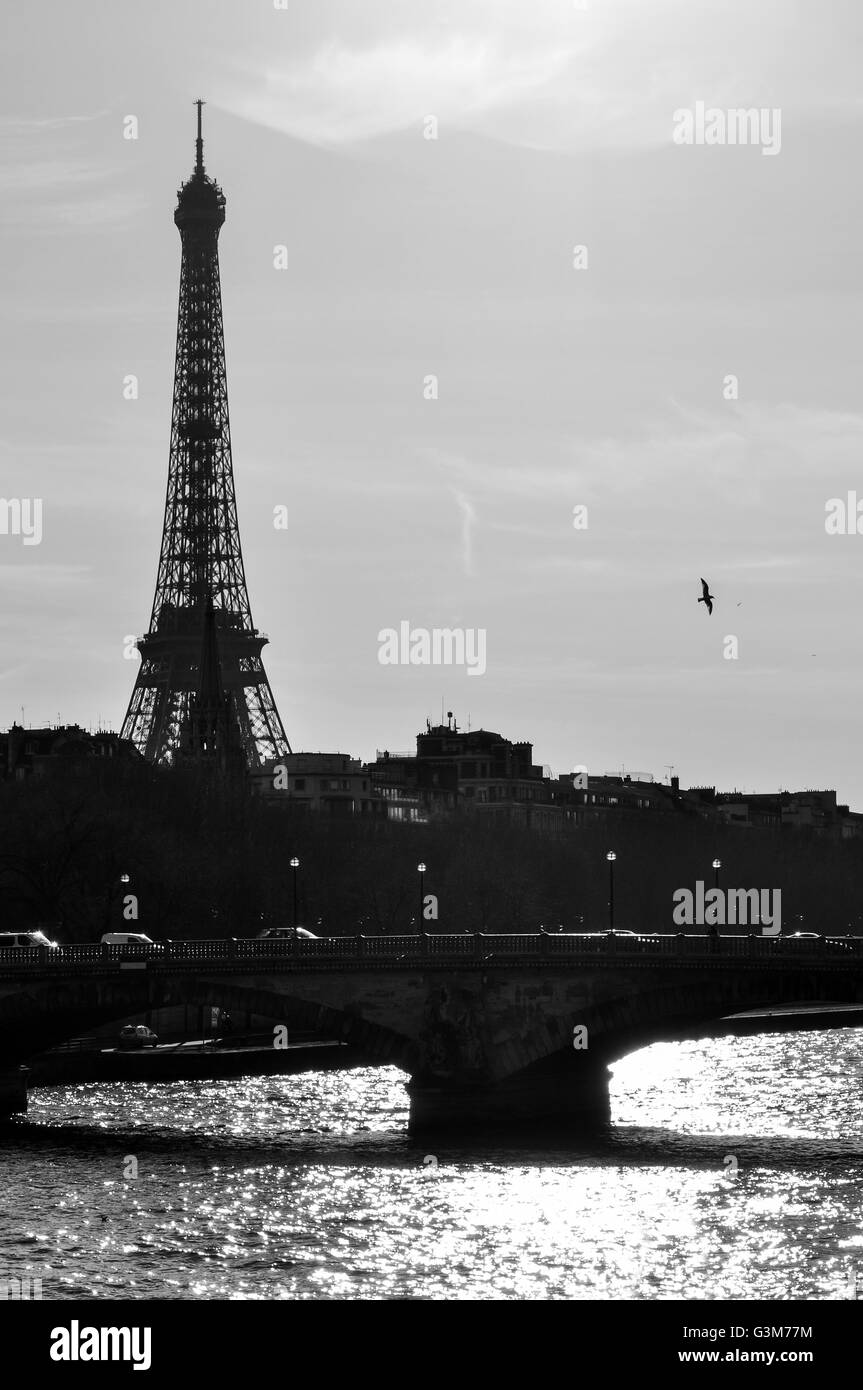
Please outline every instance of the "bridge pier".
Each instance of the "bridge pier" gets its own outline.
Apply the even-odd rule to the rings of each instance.
[[[0,1120],[4,1119],[13,1114],[25,1113],[27,1109],[27,1084],[29,1073],[27,1066],[20,1065],[0,1069]]]
[[[434,1080],[424,1082],[414,1079],[407,1086],[410,1099],[409,1131],[414,1134],[485,1129],[517,1129],[524,1126],[585,1131],[610,1122],[609,1071],[603,1066],[589,1070],[581,1069],[576,1076],[566,1068],[542,1074],[526,1071],[501,1081],[456,1085]]]

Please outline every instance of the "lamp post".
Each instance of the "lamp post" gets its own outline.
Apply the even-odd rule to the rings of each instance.
[[[417,867],[420,877],[420,895],[418,925],[418,932],[424,931],[423,923],[424,899],[424,877],[426,870],[426,863],[420,862]]]
[[[121,905],[120,903],[121,916],[120,927],[122,928],[125,917],[125,897],[128,891],[124,885],[130,884],[130,876],[126,873],[120,875],[120,880],[121,886],[120,893]],[[109,912],[108,930],[111,930],[110,911]]]
[[[297,872],[300,862],[298,858],[295,856],[290,859],[290,865],[293,875],[293,925],[295,932],[297,925]]]
[[[614,864],[617,857],[615,851],[609,851],[606,856],[609,866],[609,929],[614,930]]]
[[[712,862],[712,866],[714,870],[714,889],[719,890],[719,873],[721,866],[721,860],[715,857]],[[713,946],[718,946],[719,934],[718,929],[715,923],[708,928],[709,935]]]

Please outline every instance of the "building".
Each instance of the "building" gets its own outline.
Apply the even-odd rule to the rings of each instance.
[[[554,807],[552,790],[541,766],[534,764],[532,743],[512,742],[489,730],[460,730],[451,713],[446,725],[433,726],[427,721],[426,731],[417,735],[416,753],[377,751],[376,760],[368,766],[373,793],[385,806],[387,819],[417,822],[463,810],[539,825],[548,818],[561,819]]]
[[[756,828],[776,830],[781,828],[783,824],[781,798],[780,794],[744,794],[733,792],[720,794],[717,800],[718,817],[726,824]]]
[[[807,790],[794,792],[784,791],[773,793],[723,793],[717,798],[719,814],[726,823],[761,829],[782,830],[798,830],[838,839],[856,838],[863,835],[863,814],[851,812],[847,805],[838,804],[835,790]]]
[[[341,753],[299,752],[288,754],[249,775],[253,789],[274,802],[301,808],[306,811],[337,816],[370,815],[376,810],[369,774],[359,759]]]
[[[139,760],[139,755],[132,742],[107,729],[91,733],[76,724],[51,726],[35,729],[13,724],[7,733],[0,733],[0,779],[21,781],[32,775],[43,775],[57,768],[60,762],[79,762],[83,760],[115,758],[129,760]]]
[[[648,774],[620,775],[608,774],[586,776],[587,786],[577,785],[572,773],[557,778],[554,784],[554,802],[563,812],[566,821],[576,824],[586,824],[602,819],[672,813],[683,808],[678,778],[673,778],[671,786],[658,783]]]
[[[461,730],[450,712],[445,724],[427,726],[416,738],[416,751],[379,750],[368,765],[344,753],[290,753],[251,774],[254,787],[269,799],[324,814],[379,816],[393,822],[420,824],[462,812],[561,833],[595,824],[631,820],[667,823],[674,817],[715,825],[775,831],[793,829],[840,838],[863,838],[863,816],[837,803],[835,790],[766,793],[722,792],[714,786],[681,787],[677,775],[662,783],[648,773],[584,774],[584,785],[573,772],[553,778],[549,769],[534,763],[531,742],[514,742],[489,729]]]

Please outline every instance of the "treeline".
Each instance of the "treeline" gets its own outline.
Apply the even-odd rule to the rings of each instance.
[[[298,856],[298,921],[322,934],[398,933],[416,930],[420,916],[419,862],[425,862],[424,891],[437,899],[437,916],[422,923],[431,930],[460,931],[602,930],[608,925],[608,851],[615,850],[615,926],[637,930],[672,931],[672,896],[676,889],[713,884],[712,859],[722,859],[720,886],[781,890],[782,930],[863,931],[863,856],[856,842],[838,842],[802,831],[772,832],[716,827],[677,815],[660,821],[618,820],[552,835],[469,813],[418,827],[363,818],[328,819],[265,803],[245,789],[194,769],[160,771],[143,765],[95,764],[56,769],[51,775],[0,785],[0,929],[41,925],[66,941],[92,941],[108,930],[140,930],[157,938],[247,936],[273,925],[291,925],[293,910],[291,856]]]

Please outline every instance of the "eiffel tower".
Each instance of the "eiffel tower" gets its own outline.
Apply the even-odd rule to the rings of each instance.
[[[244,759],[249,771],[291,752],[263,666],[261,652],[268,639],[253,626],[243,565],[233,479],[217,237],[225,218],[225,197],[220,187],[204,172],[201,100],[197,100],[196,168],[179,191],[174,220],[181,237],[182,253],[167,495],[156,589],[148,633],[137,642],[141,663],[121,732],[152,763],[169,764],[184,756]]]

